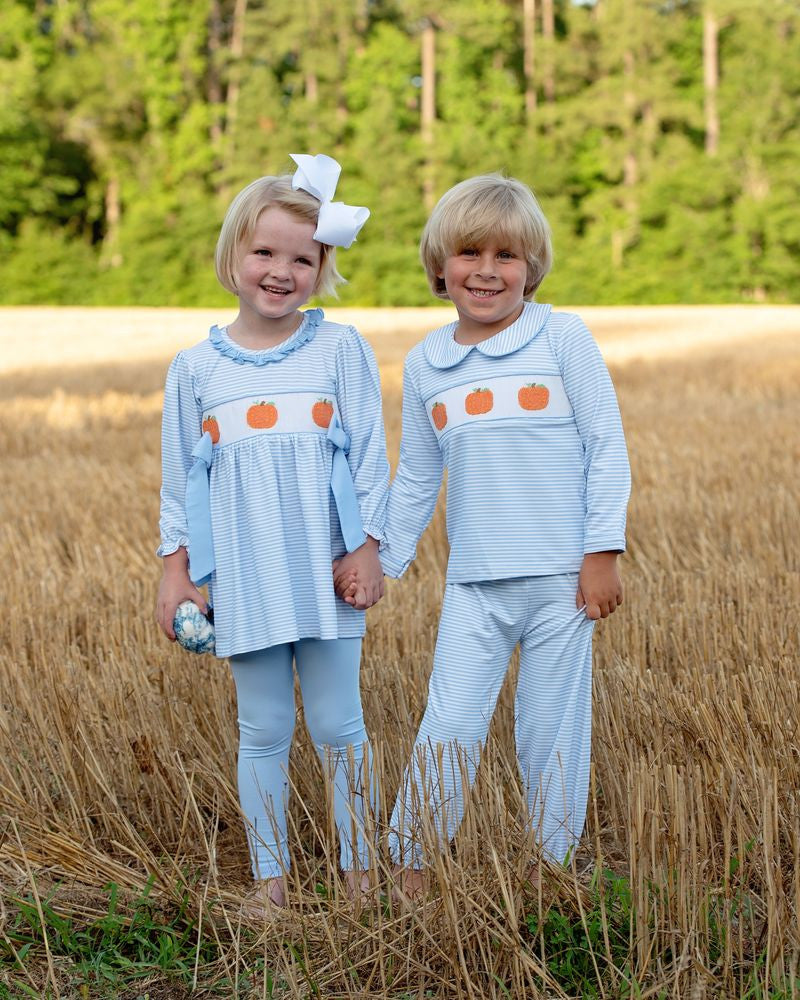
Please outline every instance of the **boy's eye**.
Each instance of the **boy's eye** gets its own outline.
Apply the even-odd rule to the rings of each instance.
[[[509,251],[503,250],[498,253],[498,258],[506,260],[513,259],[515,255]]]
[[[460,255],[465,256],[474,257],[472,256],[477,256],[478,251],[473,247],[465,247],[460,251]]]

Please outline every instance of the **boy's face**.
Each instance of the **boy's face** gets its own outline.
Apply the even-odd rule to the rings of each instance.
[[[446,258],[442,269],[437,275],[444,280],[448,295],[457,309],[459,317],[458,338],[462,341],[466,339],[476,342],[487,338],[504,329],[517,319],[522,311],[528,268],[522,247],[518,244],[493,241],[481,246],[465,246],[457,253]]]

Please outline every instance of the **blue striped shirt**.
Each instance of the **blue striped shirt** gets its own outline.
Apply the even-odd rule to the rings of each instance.
[[[466,346],[454,341],[455,322],[434,331],[408,353],[404,368],[402,439],[397,474],[391,485],[381,559],[386,575],[401,576],[415,556],[419,539],[431,518],[446,467],[447,471],[447,529],[450,546],[447,581],[461,583],[578,571],[585,553],[625,549],[626,508],[630,490],[630,471],[621,420],[613,385],[596,343],[578,315],[553,312],[549,304],[525,303],[521,316],[506,329],[480,343]]]
[[[329,639],[361,636],[365,616],[334,596],[331,561],[346,551],[330,486],[334,448],[323,432],[280,432],[280,423],[275,428],[215,446],[210,473],[210,501],[215,568],[210,587],[214,605],[217,656],[225,657],[303,638]],[[351,444],[346,458],[353,478],[363,529],[379,540],[384,537],[384,518],[389,469],[386,457],[379,377],[373,351],[353,328],[325,321],[321,310],[308,310],[298,331],[271,351],[244,350],[215,326],[207,340],[177,355],[169,369],[165,388],[162,431],[161,556],[190,545],[186,522],[185,491],[192,450],[202,435],[203,417],[235,401],[272,402],[291,394],[307,394],[334,402]]]

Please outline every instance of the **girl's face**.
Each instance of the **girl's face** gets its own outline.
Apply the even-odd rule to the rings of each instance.
[[[316,226],[278,207],[269,207],[261,213],[252,233],[239,247],[237,289],[240,305],[240,316],[259,325],[271,327],[293,315],[313,294],[319,274],[321,261],[321,245],[312,238]]]
[[[436,274],[444,280],[448,295],[457,309],[459,317],[458,337],[476,342],[487,338],[509,326],[522,312],[528,267],[522,247],[513,242],[508,243],[494,240],[482,246],[465,246],[457,253],[446,258],[442,270]]]

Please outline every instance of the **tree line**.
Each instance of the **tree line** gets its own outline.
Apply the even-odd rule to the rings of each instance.
[[[800,296],[800,175],[796,160],[800,127],[800,3],[792,0],[600,0],[584,4],[563,0],[216,0],[1,0],[0,5],[0,302],[209,305],[230,301],[213,279],[212,254],[221,218],[232,195],[253,177],[292,169],[289,152],[328,152],[344,165],[337,198],[371,207],[372,216],[353,248],[341,254],[342,301],[370,305],[418,305],[432,302],[415,249],[428,212],[441,192],[463,177],[499,169],[532,185],[554,229],[555,266],[539,297],[573,303],[796,301]]]

